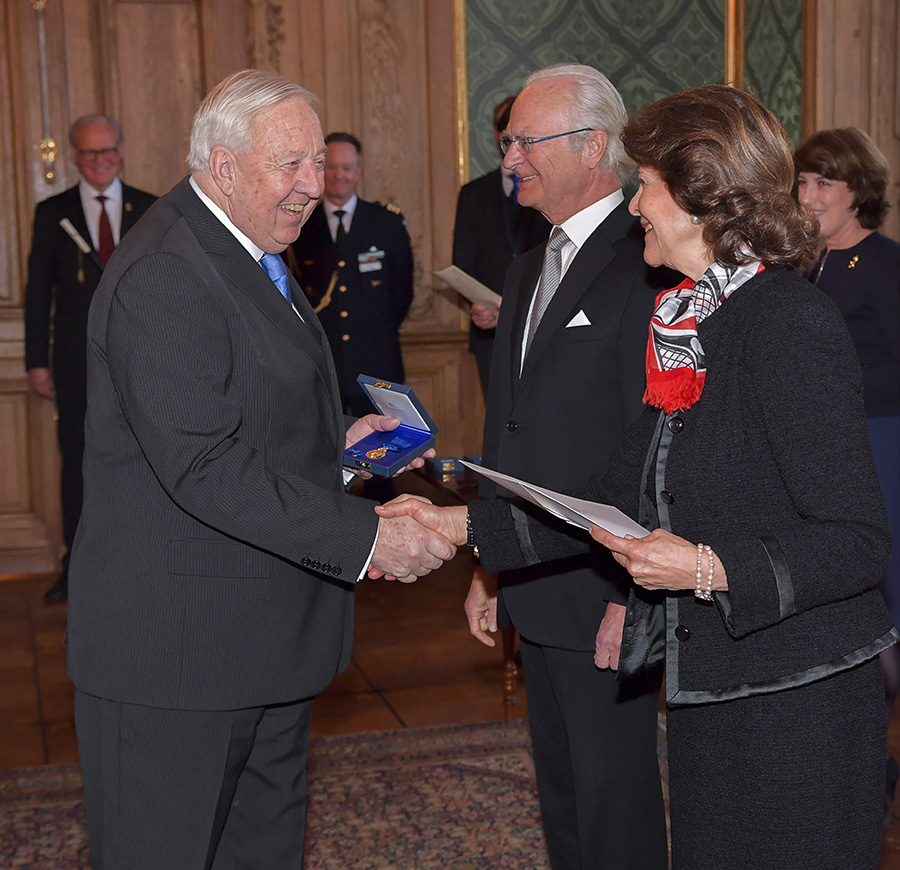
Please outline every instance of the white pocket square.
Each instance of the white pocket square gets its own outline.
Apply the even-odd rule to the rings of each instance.
[[[566,326],[566,328],[585,326],[590,326],[591,322],[587,317],[583,310],[578,312]]]

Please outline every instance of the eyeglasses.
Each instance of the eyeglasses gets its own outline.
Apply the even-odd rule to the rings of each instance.
[[[119,146],[100,149],[77,149],[78,154],[85,158],[92,159],[103,157],[106,158],[111,157],[118,154],[119,150]]]
[[[514,143],[519,151],[525,155],[529,154],[531,145],[545,141],[584,132],[590,132],[592,128],[581,128],[579,129],[537,138],[516,136],[512,137],[505,135],[499,139],[499,147],[505,156]]]

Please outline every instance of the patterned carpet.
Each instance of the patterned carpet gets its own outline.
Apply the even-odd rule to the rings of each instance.
[[[310,801],[305,870],[444,870],[543,870],[548,867],[541,831],[526,721],[445,727],[333,737],[313,741],[310,760]],[[88,860],[80,779],[77,766],[50,766],[0,772],[0,866],[6,870],[88,870]],[[661,731],[661,766],[665,772],[665,748]]]

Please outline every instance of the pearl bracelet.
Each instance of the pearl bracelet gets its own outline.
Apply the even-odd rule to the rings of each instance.
[[[714,562],[714,555],[710,546],[698,542],[697,550],[696,587],[694,593],[696,598],[708,602],[713,600],[712,589],[715,563]],[[704,550],[708,557],[708,572],[706,589],[703,589],[703,558]]]

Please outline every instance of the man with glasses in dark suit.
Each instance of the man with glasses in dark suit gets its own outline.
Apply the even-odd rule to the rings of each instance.
[[[522,206],[517,202],[516,179],[514,172],[501,166],[464,185],[459,191],[453,237],[453,263],[498,294],[502,293],[507,269],[514,258],[546,240],[550,227],[545,218],[536,210]],[[473,304],[468,347],[475,357],[483,392],[487,396],[490,366],[498,309]],[[493,109],[493,132],[497,143],[507,127],[515,96],[508,96]]]
[[[68,562],[82,506],[81,466],[84,447],[86,330],[89,306],[106,264],[118,242],[157,198],[121,182],[123,133],[115,119],[102,115],[88,115],[75,120],[69,134],[73,158],[81,176],[79,184],[37,204],[25,295],[25,361],[30,387],[38,396],[56,403],[58,440],[61,456],[61,500],[65,548],[62,572],[44,597],[48,603],[67,599]]]
[[[549,242],[515,259],[507,274],[492,360],[483,449],[483,465],[556,490],[574,489],[604,470],[642,406],[647,329],[657,291],[672,285],[670,276],[651,274],[643,260],[643,230],[628,212],[622,189],[634,170],[619,139],[627,116],[620,95],[604,75],[588,66],[562,65],[533,73],[513,106],[508,126],[500,141],[505,169],[516,174],[520,204],[540,211],[552,226]],[[656,748],[659,678],[638,684],[619,684],[615,673],[630,577],[600,548],[588,556],[492,577],[477,569],[465,606],[472,634],[492,646],[490,632],[511,621],[519,633],[542,818],[553,870],[663,870],[667,865],[666,831]],[[480,493],[487,497],[502,497],[490,483]]]

